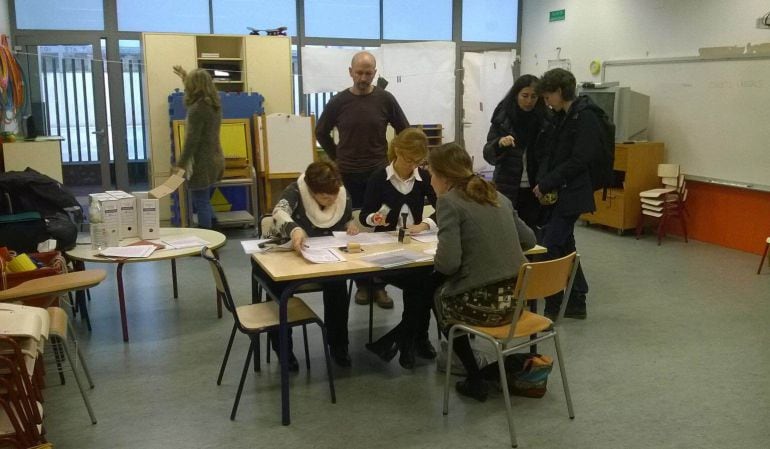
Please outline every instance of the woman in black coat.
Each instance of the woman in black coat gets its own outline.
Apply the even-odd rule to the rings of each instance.
[[[513,86],[494,111],[483,154],[485,160],[495,167],[493,179],[498,190],[509,199],[520,216],[528,226],[534,229],[540,224],[540,204],[532,192],[532,187],[537,184],[535,178],[538,172],[539,147],[543,144],[544,127],[546,111],[543,100],[538,96],[535,90],[539,79],[532,75],[523,75],[516,80]]]

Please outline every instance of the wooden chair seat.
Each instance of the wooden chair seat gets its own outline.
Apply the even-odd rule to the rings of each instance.
[[[279,326],[279,309],[278,304],[274,301],[238,306],[236,312],[240,321],[244,327],[253,330],[265,329]],[[290,297],[288,305],[288,322],[292,323],[304,321],[318,320],[317,316],[299,297]]]
[[[553,323],[550,319],[544,316],[527,311],[523,311],[516,325],[513,336],[517,338],[527,337],[533,334],[542,332],[551,328]],[[498,339],[504,339],[508,338],[510,331],[510,325],[506,325],[495,327],[467,326]]]

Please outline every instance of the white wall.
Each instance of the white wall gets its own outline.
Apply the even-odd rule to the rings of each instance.
[[[766,110],[770,100],[770,59],[753,59],[643,64],[606,67],[606,81],[616,81],[650,96],[649,139],[665,143],[667,161],[681,164],[684,173],[691,176],[769,191],[770,152],[766,150],[770,135]],[[592,60],[640,60],[651,58],[697,57],[699,47],[739,46],[770,42],[770,29],[756,29],[756,20],[770,11],[770,2],[755,0],[724,1],[714,0],[524,0],[521,58],[521,73],[540,75],[548,69],[548,60],[557,58],[557,47],[561,47],[561,57],[570,59],[571,69],[578,81],[598,81],[602,76],[590,74],[589,65]],[[548,23],[548,12],[565,8],[566,21]]]
[[[770,11],[770,2],[762,0],[523,0],[521,51],[521,73],[543,74],[548,68],[548,60],[557,58],[557,47],[561,47],[561,57],[571,59],[572,70],[578,81],[599,80],[598,76],[590,76],[589,65],[592,60],[608,60],[686,56],[697,56],[699,47],[745,45],[749,43],[770,42],[770,31],[755,28],[756,19]],[[566,9],[566,21],[549,23],[548,12],[561,9]]]

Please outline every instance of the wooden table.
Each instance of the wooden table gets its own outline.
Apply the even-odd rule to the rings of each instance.
[[[257,301],[257,287],[261,285],[269,295],[279,302],[279,350],[281,378],[282,425],[290,425],[290,418],[288,356],[288,340],[287,307],[288,300],[301,285],[309,283],[322,283],[336,280],[359,279],[370,279],[375,276],[406,274],[414,269],[433,265],[433,259],[390,268],[382,268],[362,260],[365,256],[387,251],[402,249],[422,253],[423,251],[436,248],[436,243],[422,243],[413,240],[410,244],[402,244],[396,243],[364,246],[364,252],[352,254],[345,253],[346,262],[323,264],[315,264],[305,260],[294,252],[276,252],[256,253],[251,256],[253,297]],[[537,246],[525,254],[543,254],[547,250],[541,246]],[[282,292],[279,296],[271,289],[270,282],[283,286]]]
[[[181,257],[200,256],[200,247],[194,247],[179,249],[169,249],[157,250],[148,257],[144,258],[109,258],[97,255],[97,250],[91,249],[91,245],[80,245],[72,250],[66,252],[66,257],[78,262],[105,263],[117,264],[116,273],[121,321],[124,343],[129,341],[126,313],[123,277],[123,268],[126,263],[132,263],[153,262],[163,260],[171,260],[174,297],[178,297],[178,291],[176,275],[176,259]],[[198,228],[160,228],[160,239],[167,238],[195,236],[209,242],[209,247],[215,250],[224,246],[226,239],[224,235],[216,231]],[[140,240],[139,238],[128,238],[121,240],[120,245],[125,246]]]

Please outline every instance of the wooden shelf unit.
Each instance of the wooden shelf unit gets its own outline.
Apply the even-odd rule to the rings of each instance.
[[[245,76],[243,52],[243,37],[237,36],[198,35],[196,39],[196,51],[198,68],[202,68],[208,70],[218,90],[229,92],[243,92],[245,87]],[[216,72],[228,73],[227,79],[219,79]]]
[[[428,139],[428,151],[439,146],[443,143],[443,126],[440,124],[416,124],[410,126],[414,128],[421,129],[425,133]]]
[[[664,151],[664,144],[660,142],[638,142],[636,143],[617,143],[615,149],[614,170],[622,173],[623,181],[623,188],[608,188],[606,199],[602,199],[603,191],[593,192],[597,210],[591,214],[583,214],[580,218],[586,222],[599,224],[617,229],[618,234],[622,234],[624,230],[636,228],[641,209],[639,192],[660,186],[660,180],[657,175],[658,164],[663,163]]]

